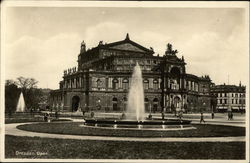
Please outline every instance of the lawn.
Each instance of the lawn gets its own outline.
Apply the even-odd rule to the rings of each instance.
[[[19,129],[30,131],[48,133],[62,134],[83,135],[98,136],[102,136],[135,137],[217,137],[240,136],[245,136],[245,127],[225,126],[221,125],[201,124],[194,124],[192,125],[198,129],[184,130],[169,131],[159,130],[154,131],[144,130],[130,130],[122,129],[124,130],[110,128],[110,129],[99,128],[89,127],[79,127],[84,123],[78,122],[62,122],[58,123],[47,123],[27,124],[21,125],[16,127]]]
[[[245,159],[245,142],[197,142],[193,143],[187,142],[139,142],[107,141],[83,140],[57,139],[46,138],[30,137],[24,137],[8,136],[5,137],[5,158],[36,158],[77,159]]]
[[[43,118],[39,117],[31,117],[29,118],[5,118],[5,124],[15,123],[19,123],[32,122],[44,122]],[[58,121],[72,121],[69,119],[52,119],[53,122]]]

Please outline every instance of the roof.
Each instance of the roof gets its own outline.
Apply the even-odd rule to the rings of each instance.
[[[153,49],[149,49],[131,40],[130,41],[129,34],[127,34],[125,39],[120,41],[110,43],[106,44],[106,42],[104,45],[102,41],[100,41],[99,45],[89,50],[87,50],[87,53],[92,51],[96,51],[98,49],[107,49],[120,50],[129,51],[133,51],[141,53],[147,53],[153,55],[151,54],[155,54],[154,53]]]
[[[222,84],[224,85],[216,85],[212,87],[211,88],[212,91],[230,91],[237,92],[238,91],[245,92],[245,86],[241,86],[231,85]]]

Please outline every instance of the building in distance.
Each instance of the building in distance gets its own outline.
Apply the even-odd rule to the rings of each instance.
[[[211,94],[217,97],[217,108],[216,108],[219,112],[223,112],[227,110],[245,112],[245,104],[246,90],[246,86],[241,85],[241,81],[239,85],[240,86],[232,85],[225,85],[227,84],[220,85],[216,85],[212,87],[211,88]]]

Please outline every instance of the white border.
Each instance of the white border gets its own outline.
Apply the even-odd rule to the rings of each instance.
[[[246,129],[246,160],[116,160],[104,159],[106,160],[95,159],[91,160],[87,159],[32,159],[5,159],[4,156],[4,88],[5,78],[4,80],[5,72],[5,55],[5,34],[6,29],[5,24],[6,18],[5,11],[6,7],[134,7],[157,8],[244,8],[246,12],[245,17],[246,15],[246,25],[248,41],[246,43],[249,51],[249,2],[245,2],[227,1],[220,2],[210,1],[206,2],[202,1],[185,1],[179,2],[175,1],[169,2],[162,1],[158,2],[149,1],[145,2],[133,1],[106,1],[102,2],[98,1],[3,1],[1,4],[1,55],[0,61],[1,63],[1,78],[0,106],[1,110],[1,125],[0,129],[1,135],[1,150],[0,155],[1,161],[10,162],[39,162],[43,161],[50,162],[64,162],[68,161],[73,162],[110,162],[157,162],[206,162],[224,162],[231,163],[245,162],[249,161],[249,81],[247,81],[246,86],[246,116],[247,114],[246,121],[247,126]],[[249,59],[248,64],[249,66]],[[249,69],[248,72],[249,75]]]

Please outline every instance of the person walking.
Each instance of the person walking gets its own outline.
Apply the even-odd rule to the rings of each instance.
[[[231,110],[231,120],[233,120],[233,112]]]
[[[212,112],[211,115],[212,119],[214,119],[214,112]]]
[[[228,111],[228,120],[231,120],[231,113],[232,112]]]
[[[200,124],[201,122],[205,123],[204,117],[202,112],[201,114],[200,120]]]

